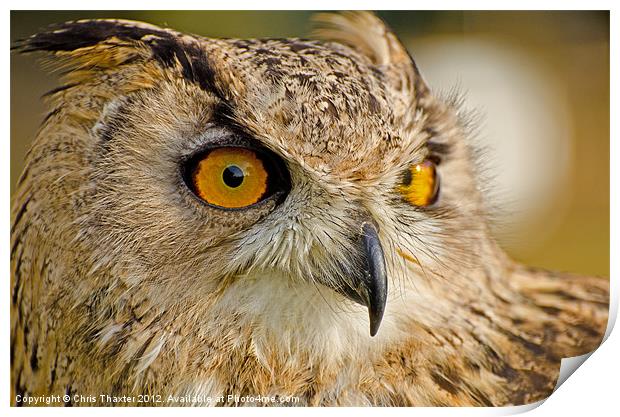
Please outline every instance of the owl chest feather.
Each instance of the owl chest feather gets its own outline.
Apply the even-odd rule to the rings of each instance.
[[[33,254],[17,242],[12,267],[14,301],[12,315],[12,386],[15,393],[59,392],[84,393],[102,390],[116,394],[150,392],[179,396],[194,395],[229,399],[216,405],[243,405],[241,397],[265,396],[288,400],[310,405],[463,405],[518,404],[542,399],[553,390],[561,357],[575,356],[591,350],[600,342],[606,320],[607,286],[606,280],[558,275],[519,267],[509,271],[511,286],[495,284],[488,288],[488,297],[447,297],[441,305],[413,290],[393,293],[379,334],[369,337],[366,309],[333,293],[279,273],[265,272],[241,276],[205,310],[188,309],[163,312],[137,294],[127,299],[127,289],[121,286],[96,291],[78,305],[62,301],[67,289],[60,277],[66,277],[67,270],[51,267],[43,250]],[[39,283],[49,283],[45,291],[36,288]],[[112,298],[119,307],[107,309]]]

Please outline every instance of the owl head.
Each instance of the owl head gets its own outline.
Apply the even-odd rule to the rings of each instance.
[[[127,307],[129,300],[165,316],[190,318],[191,323],[208,320],[212,329],[226,327],[219,318],[227,317],[239,326],[294,333],[299,326],[313,326],[325,333],[352,329],[359,337],[377,334],[383,318],[394,330],[402,313],[431,321],[438,305],[470,286],[465,271],[476,264],[489,243],[475,171],[475,154],[466,143],[467,128],[453,102],[436,97],[424,81],[407,50],[379,18],[366,12],[318,15],[313,39],[215,39],[183,34],[147,24],[118,20],[85,20],[60,24],[19,43],[22,52],[48,51],[55,66],[63,70],[65,84],[48,95],[51,109],[30,152],[19,189],[32,195],[58,265],[70,291],[68,303],[92,303],[96,318],[92,325]]]

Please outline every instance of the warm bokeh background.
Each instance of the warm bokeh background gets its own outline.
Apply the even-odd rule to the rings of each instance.
[[[426,11],[422,12],[379,12],[410,50],[427,81],[435,91],[448,93],[455,87],[466,95],[465,107],[477,110],[481,122],[475,139],[486,151],[484,161],[491,175],[489,198],[497,207],[494,230],[499,241],[514,258],[532,265],[575,272],[609,275],[609,12],[477,12]],[[11,40],[24,37],[51,23],[84,18],[109,17],[142,20],[188,32],[215,37],[277,37],[308,36],[310,12],[174,11],[81,11],[56,12],[11,12]],[[57,85],[57,78],[42,71],[33,56],[11,56],[11,190],[23,166],[23,157],[46,111],[40,96]]]

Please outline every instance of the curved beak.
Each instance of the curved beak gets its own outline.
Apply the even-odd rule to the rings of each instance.
[[[370,335],[374,337],[377,333],[383,317],[387,298],[387,275],[383,250],[375,226],[370,223],[363,223],[362,228],[362,240],[367,264],[363,276],[363,283],[362,289],[365,293],[364,301],[368,308],[370,324]]]
[[[368,308],[370,327],[370,336],[376,336],[384,314],[387,297],[387,275],[383,250],[378,235],[376,227],[371,222],[364,222],[361,226],[361,231],[358,242],[359,250],[351,256],[358,260],[354,275],[349,277],[341,286],[335,289],[352,300]]]

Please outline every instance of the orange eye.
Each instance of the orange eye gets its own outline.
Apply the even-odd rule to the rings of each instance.
[[[435,164],[429,160],[426,160],[421,163],[413,165],[406,173],[404,183],[399,188],[400,193],[402,194],[406,201],[413,205],[423,207],[433,204],[437,199],[439,188],[439,179],[437,175]]]
[[[231,209],[242,208],[252,205],[264,199],[269,195],[277,191],[274,187],[275,181],[270,178],[270,171],[273,171],[273,162],[269,160],[263,155],[250,149],[239,147],[223,147],[213,149],[193,160],[190,164],[187,181],[195,194],[207,203],[218,207]]]

